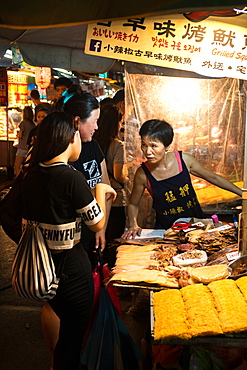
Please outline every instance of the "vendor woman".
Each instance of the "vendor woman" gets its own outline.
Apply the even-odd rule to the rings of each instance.
[[[194,189],[191,182],[190,173],[203,179],[221,188],[242,196],[242,190],[226,179],[205,168],[191,155],[178,151],[168,151],[168,147],[172,144],[174,134],[173,129],[169,123],[155,119],[145,122],[140,129],[141,143],[141,148],[143,153],[147,160],[138,168],[135,174],[132,192],[130,196],[127,212],[129,227],[124,233],[122,237],[126,239],[134,238],[141,233],[141,228],[137,225],[138,206],[145,188],[147,189],[153,198],[153,207],[156,213],[156,219],[155,228],[160,229],[169,229],[178,218],[203,218],[205,217],[199,203]]]

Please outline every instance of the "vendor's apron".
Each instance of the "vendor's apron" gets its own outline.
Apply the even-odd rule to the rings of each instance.
[[[164,229],[170,228],[175,221],[180,218],[186,218],[190,217],[203,218],[205,217],[199,203],[194,189],[192,185],[190,175],[182,158],[182,151],[174,152],[177,158],[180,171],[177,175],[167,179],[157,181],[153,176],[147,167],[146,162],[141,165],[148,179],[148,189],[153,199],[153,207],[156,212],[156,219],[155,228]]]

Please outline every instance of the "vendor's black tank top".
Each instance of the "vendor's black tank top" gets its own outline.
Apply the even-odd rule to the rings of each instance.
[[[141,165],[147,177],[149,186],[149,191],[153,199],[153,207],[156,212],[156,221],[155,228],[166,229],[170,228],[171,226],[177,219],[190,217],[203,218],[205,217],[199,203],[194,189],[192,185],[190,175],[182,158],[182,151],[177,152],[173,151],[177,158],[180,171],[177,175],[163,180],[156,180],[147,167],[146,162]]]

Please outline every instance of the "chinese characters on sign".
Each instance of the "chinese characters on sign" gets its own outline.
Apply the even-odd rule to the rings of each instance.
[[[1,68],[0,71],[0,105],[7,105],[7,72],[5,68]]]
[[[51,80],[51,68],[47,67],[36,67],[35,70],[35,81],[38,86],[42,89],[46,89],[50,84]]]
[[[244,28],[225,23],[206,20],[194,23],[183,17],[183,15],[176,15],[165,18],[156,17],[148,18],[135,18],[124,20],[111,21],[107,22],[88,25],[85,53],[99,56],[178,69],[196,72],[203,75],[215,77],[229,77],[243,79],[247,79],[247,30]]]
[[[9,71],[8,74],[8,105],[11,106],[16,106],[20,104],[25,105],[27,101],[27,93],[28,79],[27,75],[21,74],[19,72]]]

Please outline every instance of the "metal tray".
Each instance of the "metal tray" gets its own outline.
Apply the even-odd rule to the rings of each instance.
[[[227,265],[232,269],[232,273],[242,264],[244,263],[247,264],[247,255],[245,255],[243,256],[238,258],[232,262]],[[235,275],[231,275],[228,277],[235,280],[243,276],[247,276],[247,272],[244,272],[246,273]]]

